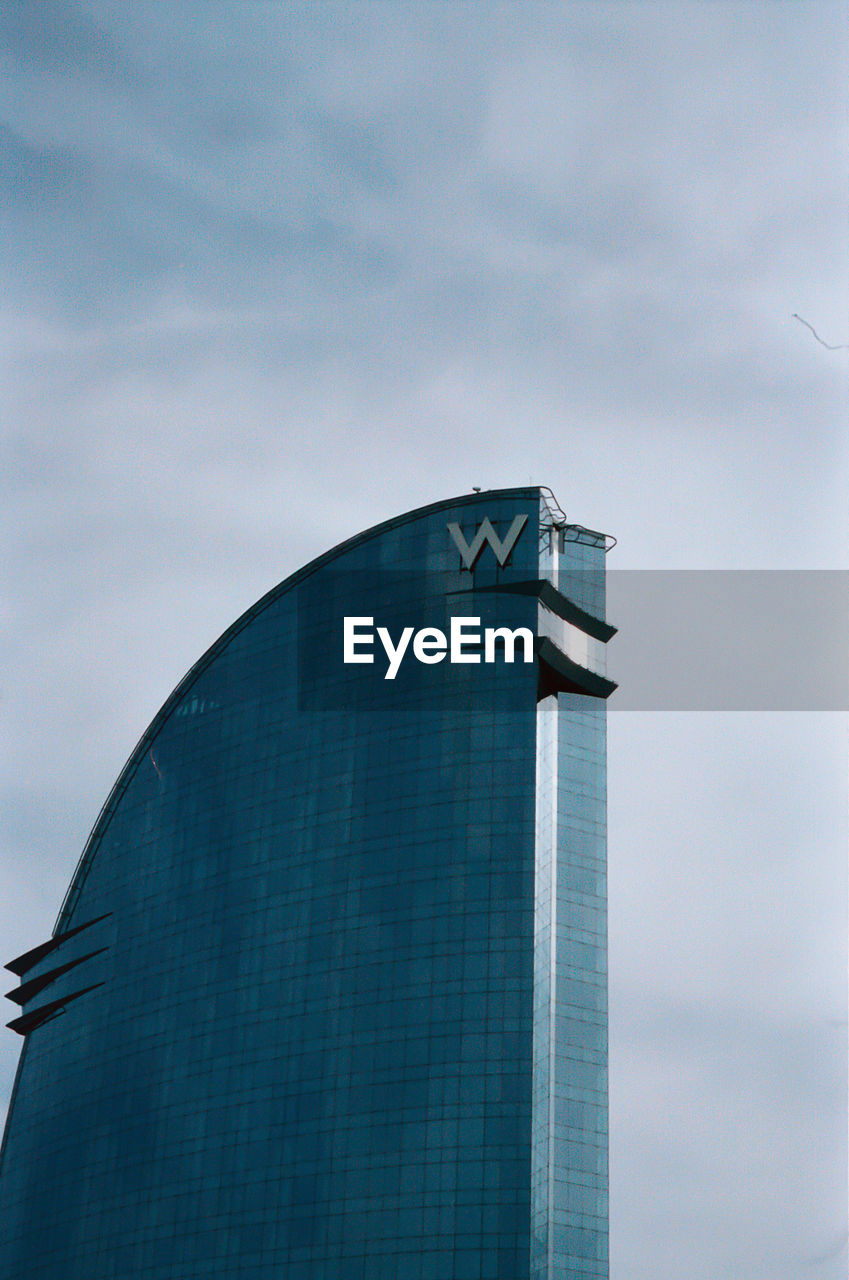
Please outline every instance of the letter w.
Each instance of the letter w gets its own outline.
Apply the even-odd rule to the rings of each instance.
[[[503,567],[527,522],[528,514],[519,514],[514,519],[503,541],[498,537],[488,517],[483,520],[470,545],[466,540],[458,523],[449,523],[447,528],[462,558],[465,568],[471,572],[485,544],[489,543],[499,564]]]

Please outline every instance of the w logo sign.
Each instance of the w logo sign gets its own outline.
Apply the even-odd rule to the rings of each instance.
[[[490,545],[500,566],[504,566],[528,519],[527,514],[519,514],[514,519],[503,541],[496,533],[490,520],[487,516],[478,529],[471,543],[467,543],[458,523],[448,523],[447,528],[461,556],[465,568],[471,572],[486,543]]]

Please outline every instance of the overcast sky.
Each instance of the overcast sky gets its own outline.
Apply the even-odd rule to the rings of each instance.
[[[0,937],[5,961],[46,938],[95,815],[139,735],[186,669],[240,612],[306,560],[382,518],[478,486],[548,483],[572,520],[616,535],[610,569],[848,569],[847,350],[827,350],[795,313],[833,347],[849,342],[846,161],[849,28],[845,3],[330,3],[60,3],[56,0],[3,0],[3,148],[7,256],[2,293],[7,609],[2,685],[4,738]],[[846,713],[615,710],[610,712],[611,1280],[846,1280]],[[9,1097],[20,1040],[0,1035],[0,1095]]]

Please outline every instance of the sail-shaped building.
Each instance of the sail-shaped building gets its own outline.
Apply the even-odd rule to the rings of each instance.
[[[547,491],[530,487],[469,494],[402,515],[346,541],[287,579],[233,624],[188,673],[143,736],[102,808],[50,937],[11,962],[10,1027],[25,1039],[0,1159],[0,1274],[7,1280],[570,1280],[607,1277],[607,1115],[605,700],[615,687],[605,674],[604,560],[609,538],[568,522]]]

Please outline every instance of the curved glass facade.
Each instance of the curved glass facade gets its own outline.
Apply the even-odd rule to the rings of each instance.
[[[240,619],[194,667],[150,726],[110,795],[81,859],[51,940],[9,964],[20,979],[12,1027],[26,1037],[0,1163],[0,1274],[10,1280],[201,1280],[554,1280],[607,1276],[606,934],[604,673],[604,538],[557,524],[540,489],[477,493],[402,516],[343,544],[283,583]],[[432,657],[457,616],[475,617],[478,628],[527,628],[536,640],[531,662],[496,636],[493,662],[472,637],[455,660]],[[344,618],[360,618],[360,653],[375,661],[343,662]],[[413,630],[393,678],[380,627],[397,653],[406,627]],[[570,629],[570,652],[558,647],[552,612]]]

